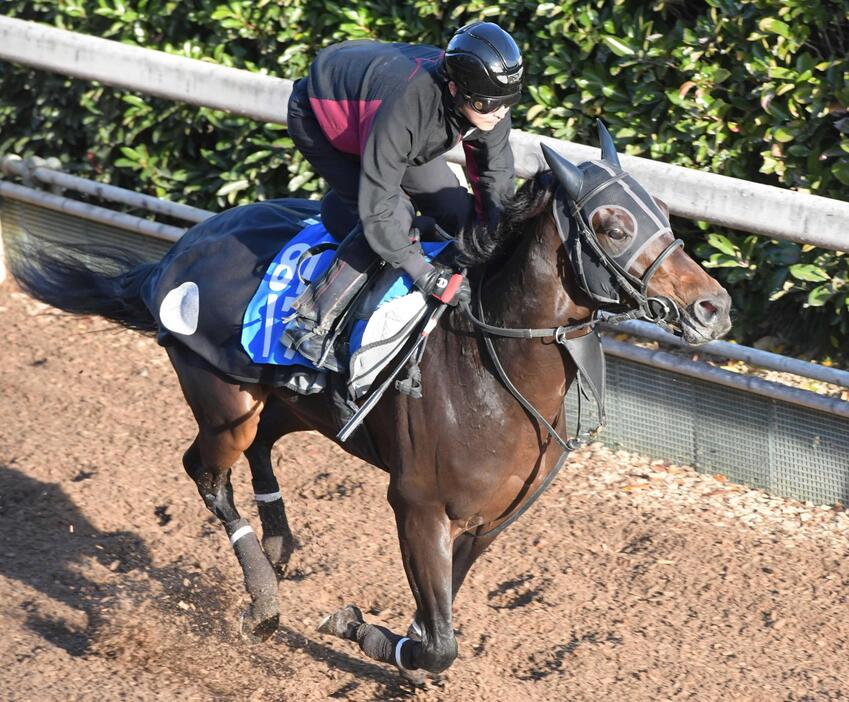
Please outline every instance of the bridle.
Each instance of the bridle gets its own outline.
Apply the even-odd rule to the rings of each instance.
[[[583,214],[583,206],[592,196],[612,183],[620,180],[627,175],[623,172],[612,177],[570,205],[569,211],[581,231],[575,242],[579,252],[584,243],[589,246],[602,265],[613,277],[621,289],[636,304],[631,310],[616,312],[603,320],[595,316],[586,322],[562,325],[550,328],[509,328],[490,325],[484,322],[481,295],[483,275],[478,284],[478,318],[467,305],[463,308],[475,326],[483,332],[486,340],[487,335],[526,339],[552,337],[559,343],[576,332],[592,329],[602,321],[613,324],[625,320],[640,319],[654,323],[669,324],[677,322],[680,318],[680,313],[674,301],[662,296],[648,296],[648,287],[654,275],[663,263],[674,251],[683,246],[682,239],[676,239],[665,247],[639,278],[624,268],[604,250]],[[570,244],[561,219],[557,214],[558,210],[565,212],[563,191],[559,186],[554,196],[555,222],[563,249],[568,254]],[[629,256],[633,262],[645,248],[657,236],[653,235],[644,242],[637,239],[638,250],[632,253],[629,246]],[[595,295],[587,289],[586,293],[595,299]]]
[[[640,312],[639,318],[657,324],[671,332],[670,326],[680,321],[680,311],[674,301],[664,296],[649,296],[648,289],[652,278],[668,256],[683,245],[682,239],[674,239],[654,260],[639,278],[630,270],[641,254],[659,237],[672,232],[667,222],[661,222],[649,209],[649,204],[635,192],[634,180],[624,171],[615,172],[605,163],[592,162],[594,166],[607,172],[610,176],[568,205],[571,220],[577,224],[577,234],[571,237],[568,229],[570,220],[566,217],[568,199],[562,186],[555,192],[554,217],[560,239],[570,259],[581,286],[602,310],[610,308],[611,302],[617,312],[623,306],[598,294],[588,279],[584,247],[591,251],[593,259],[609,276]],[[650,217],[643,217],[657,226],[653,231],[641,227],[625,250],[614,256],[605,251],[589,222],[586,212],[588,203],[616,184],[620,184],[620,191],[611,195],[615,200],[604,204],[623,204],[615,201],[628,197]]]

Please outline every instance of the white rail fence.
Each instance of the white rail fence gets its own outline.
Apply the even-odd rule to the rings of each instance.
[[[159,97],[227,111],[263,121],[285,124],[291,81],[75,33],[0,15],[0,59]],[[622,156],[622,165],[668,203],[673,214],[780,239],[836,250],[849,250],[849,203],[630,156]],[[597,148],[514,131],[511,137],[518,175],[527,177],[544,166],[538,144],[543,140],[575,162],[599,157]],[[448,156],[454,163],[463,163],[462,149],[454,149]]]

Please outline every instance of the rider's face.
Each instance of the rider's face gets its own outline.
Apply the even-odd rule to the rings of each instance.
[[[500,121],[510,112],[510,106],[503,106],[491,113],[483,114],[474,110],[468,102],[464,102],[458,109],[459,111],[473,126],[482,131],[490,131],[495,128]],[[458,88],[452,80],[448,85],[452,96],[456,96]]]
[[[475,127],[483,131],[490,131],[509,113],[510,108],[506,106],[501,107],[492,113],[484,114],[479,113],[466,103],[459,109],[465,118]]]

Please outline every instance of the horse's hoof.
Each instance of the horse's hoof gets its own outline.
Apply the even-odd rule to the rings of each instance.
[[[421,635],[421,631],[418,625],[415,616],[409,626],[407,630],[406,637],[413,641],[419,642],[422,640]]]
[[[287,539],[282,536],[272,536],[263,538],[262,545],[264,551],[274,570],[278,581],[282,581],[285,577],[290,559],[294,551],[294,542],[292,538]]]
[[[248,607],[242,614],[240,618],[240,634],[242,638],[252,644],[262,643],[275,633],[279,624],[279,614],[277,613],[267,616],[258,618],[254,616],[252,607]]]
[[[399,667],[398,669],[401,678],[407,683],[418,688],[425,687],[427,682],[427,677],[425,672],[420,670],[409,670]]]
[[[317,627],[317,632],[331,635],[348,640],[356,640],[356,630],[364,621],[361,610],[353,605],[348,605],[323,618]]]

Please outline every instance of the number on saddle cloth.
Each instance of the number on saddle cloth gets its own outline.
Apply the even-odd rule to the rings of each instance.
[[[306,227],[282,248],[268,266],[261,282],[245,310],[242,325],[241,341],[243,349],[254,363],[281,365],[300,365],[312,367],[312,363],[296,352],[283,346],[280,339],[287,325],[286,320],[293,315],[292,305],[306,287],[306,281],[314,280],[327,270],[334,257],[334,252],[329,248],[321,250],[313,256],[303,257],[309,250],[338,243],[334,237],[328,233],[320,222]]]

